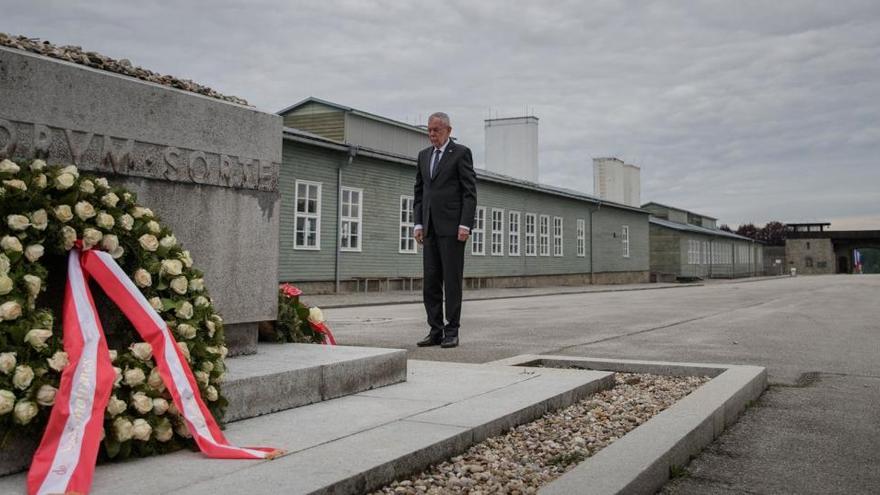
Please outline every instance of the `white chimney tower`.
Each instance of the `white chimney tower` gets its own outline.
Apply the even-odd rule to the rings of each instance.
[[[489,119],[485,120],[485,168],[489,171],[533,182],[538,182],[538,118],[533,116]]]
[[[594,195],[602,199],[636,207],[640,207],[640,168],[634,165],[626,164],[617,158],[611,157],[593,158],[594,184]]]

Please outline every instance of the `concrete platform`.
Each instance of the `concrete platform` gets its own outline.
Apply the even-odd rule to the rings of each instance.
[[[682,468],[697,454],[734,422],[750,403],[758,398],[767,387],[767,373],[764,367],[694,363],[680,363],[538,355],[524,355],[492,363],[503,365],[574,367],[667,375],[707,375],[713,379],[667,409],[602,450],[559,478],[539,490],[539,495],[566,495],[574,493],[596,495],[631,494],[654,494],[667,482],[673,469]]]
[[[533,420],[549,410],[565,406],[599,390],[613,386],[613,375],[607,372],[497,366],[419,361],[409,361],[406,382],[232,423],[226,433],[231,442],[243,445],[271,446],[286,449],[289,454],[273,461],[212,460],[194,452],[180,452],[169,455],[97,467],[92,494],[143,494],[166,493],[206,494],[229,493],[273,494],[280,493],[361,493],[423,469],[430,465],[462,452],[468,447],[517,424]],[[0,479],[0,493],[24,493],[25,475],[21,474]]]

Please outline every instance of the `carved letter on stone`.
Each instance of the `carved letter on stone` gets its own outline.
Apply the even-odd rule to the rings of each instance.
[[[34,156],[37,158],[48,158],[50,152],[52,141],[52,135],[51,130],[48,126],[41,124],[34,124],[34,137],[33,144]]]
[[[239,162],[226,155],[220,154],[220,174],[221,182],[225,181],[226,185],[234,188],[241,187],[242,183],[243,173]]]
[[[175,147],[169,147],[165,149],[163,156],[166,167],[164,177],[169,180],[178,180],[181,174],[180,170],[186,166],[180,162],[180,150]]]
[[[89,132],[81,132],[65,129],[71,159],[74,165],[79,166],[81,165],[80,160],[83,153],[88,149],[93,137],[93,133]],[[81,138],[77,138],[76,133],[81,134]]]
[[[0,147],[0,158],[8,158],[12,156],[15,151],[17,143],[17,134],[15,128],[12,123],[4,119],[0,119],[0,143],[3,147]]]
[[[113,143],[114,138],[105,135],[103,138],[103,149],[101,162],[105,167],[109,165],[116,174],[124,174],[128,170],[134,150],[134,139],[126,139],[120,149],[116,148]]]
[[[189,176],[194,183],[204,184],[208,183],[209,169],[207,158],[204,152],[198,151],[192,151],[189,156]]]
[[[239,162],[241,166],[243,177],[242,187],[250,189],[256,189],[258,186],[258,175],[257,168],[254,163],[256,160],[239,157]]]

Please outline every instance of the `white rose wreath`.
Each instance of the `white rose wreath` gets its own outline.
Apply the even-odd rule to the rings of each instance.
[[[42,160],[18,163],[7,159],[0,162],[0,440],[0,448],[15,434],[39,439],[47,422],[62,372],[69,360],[62,349],[60,320],[39,296],[46,291],[48,271],[41,261],[46,256],[65,256],[80,238],[84,249],[101,249],[112,255],[170,327],[192,369],[202,396],[215,418],[220,419],[227,404],[219,389],[225,372],[224,359],[226,355],[221,317],[215,313],[200,272],[192,267],[192,258],[149,208],[138,205],[134,194],[109,184],[107,179],[81,175],[75,166],[50,167]],[[111,358],[117,376],[104,419],[105,438],[102,443],[102,454],[109,458],[152,455],[191,445],[190,435],[170,397],[155,366],[150,345],[140,341],[135,332],[124,326],[111,339]]]

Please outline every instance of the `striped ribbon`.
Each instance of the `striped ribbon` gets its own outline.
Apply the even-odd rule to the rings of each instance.
[[[310,320],[309,324],[312,329],[323,336],[323,345],[336,345],[336,341],[329,327],[323,322],[314,322]]]
[[[64,348],[71,362],[62,373],[60,386],[43,438],[33,458],[27,481],[29,494],[86,494],[90,488],[97,454],[103,431],[104,412],[111,394],[115,376],[104,335],[87,282],[89,278],[94,279],[131,322],[144,341],[151,344],[159,373],[201,451],[211,458],[270,459],[284,453],[278,449],[258,447],[246,448],[230,446],[200,395],[197,383],[167,325],[121,268],[108,253],[91,250],[82,253],[76,248],[69,254],[68,275],[63,314]]]

